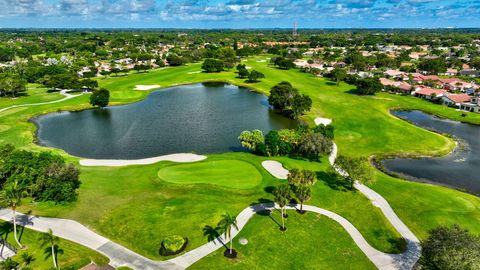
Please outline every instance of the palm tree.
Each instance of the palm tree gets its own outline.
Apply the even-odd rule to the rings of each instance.
[[[55,254],[55,250],[60,239],[60,238],[54,235],[52,229],[49,229],[48,232],[41,235],[41,246],[44,247],[50,246],[51,250],[51,255],[53,259],[54,268],[57,268],[57,263]]]
[[[12,183],[7,185],[0,195],[0,200],[2,204],[12,209],[13,213],[14,235],[16,241],[20,248],[24,247],[19,241],[17,235],[16,208],[21,205],[21,200],[28,195],[24,187],[18,184],[17,179]]]
[[[225,238],[230,240],[230,247],[229,251],[231,255],[232,253],[232,245],[233,239],[231,236],[231,231],[232,227],[233,227],[238,230],[238,228],[237,221],[235,216],[231,216],[229,213],[225,213],[227,214],[222,215],[222,218],[218,224],[218,228],[219,227],[225,231]]]
[[[285,207],[288,203],[291,197],[291,190],[289,185],[287,184],[281,184],[275,188],[273,192],[275,204],[276,203],[279,205],[281,209],[282,225],[281,229],[284,230],[286,229],[284,219],[284,209]]]
[[[22,262],[23,260],[22,268],[25,267],[33,262],[35,259],[32,255],[27,252],[23,253],[21,255]]]
[[[220,227],[215,227],[208,225],[206,225],[203,229],[203,235],[208,237],[207,238],[207,239],[209,242],[214,240],[220,236],[221,235],[217,232],[220,230]]]
[[[304,213],[303,208],[303,203],[311,198],[312,192],[311,186],[303,185],[297,185],[299,186],[295,186],[294,191],[296,198],[300,201],[301,205],[300,210],[299,212],[303,214]]]

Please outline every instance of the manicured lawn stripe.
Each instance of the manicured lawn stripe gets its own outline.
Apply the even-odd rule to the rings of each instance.
[[[246,162],[235,160],[220,160],[218,161],[210,161],[197,163],[176,165],[164,167],[158,172],[158,176],[165,181],[178,184],[205,184],[216,185],[238,189],[249,189],[258,185],[261,181],[262,177],[255,167]]]

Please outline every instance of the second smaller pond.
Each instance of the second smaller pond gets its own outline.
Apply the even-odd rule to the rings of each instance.
[[[464,190],[476,194],[480,194],[480,126],[472,125],[446,119],[442,119],[419,111],[396,111],[392,113],[396,116],[409,121],[418,126],[430,130],[450,134],[460,139],[461,145],[452,153],[446,157],[434,158],[411,159],[403,158],[397,158],[383,161],[383,165],[387,170],[401,174],[406,178],[412,180],[424,181],[437,183]]]

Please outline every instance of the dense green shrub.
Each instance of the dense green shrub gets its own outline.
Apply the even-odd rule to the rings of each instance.
[[[162,241],[160,250],[160,254],[166,256],[178,254],[184,250],[188,242],[188,239],[180,236],[178,235],[173,235],[166,238]]]
[[[329,125],[319,124],[321,125],[317,125],[313,130],[315,133],[319,133],[326,137],[326,138],[334,140],[334,127],[333,125]]]
[[[270,105],[281,113],[290,118],[296,119],[311,109],[312,101],[310,97],[302,94],[288,82],[284,81],[276,85],[271,88],[270,95],[268,99]]]
[[[419,261],[422,268],[427,270],[440,269],[456,270],[465,269],[480,269],[480,237],[471,234],[466,230],[461,228],[457,225],[450,227],[440,227],[430,230],[428,238],[422,242],[422,256]]]
[[[248,131],[243,131],[238,138],[243,147],[245,147],[255,153],[267,156],[285,156],[290,155],[295,156],[299,156],[310,159],[316,160],[322,155],[330,153],[333,145],[332,139],[334,130],[333,126],[327,126],[321,125],[311,129],[305,125],[301,125],[294,129],[270,130],[264,138],[260,130]]]
[[[0,186],[2,187],[16,180],[21,185],[30,191],[30,196],[34,199],[40,201],[52,201],[57,203],[61,203],[74,201],[77,197],[76,190],[80,187],[79,170],[72,164],[67,164],[63,157],[47,152],[33,152],[15,149],[12,145],[0,145]]]
[[[209,73],[216,72],[220,72],[224,70],[224,62],[220,60],[216,59],[212,59],[208,58],[209,59],[205,59],[203,63],[201,68],[206,72]]]
[[[96,106],[103,107],[107,106],[109,102],[110,94],[108,90],[103,88],[102,89],[93,91],[90,97],[90,103],[92,106]]]

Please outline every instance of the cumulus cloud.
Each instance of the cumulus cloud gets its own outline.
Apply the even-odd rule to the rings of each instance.
[[[421,19],[425,17],[441,20],[445,18],[454,18],[461,15],[464,19],[474,18],[476,25],[480,14],[480,0],[330,0],[226,0],[222,1],[214,0],[58,0],[0,0],[0,5],[4,8],[0,9],[0,17],[31,18],[37,17],[60,18],[82,18],[86,20],[105,19],[114,19],[126,21],[142,18],[157,21],[226,21],[251,19],[264,20],[310,20],[334,18],[344,18],[350,20],[364,20],[365,22],[377,20],[400,20]]]

